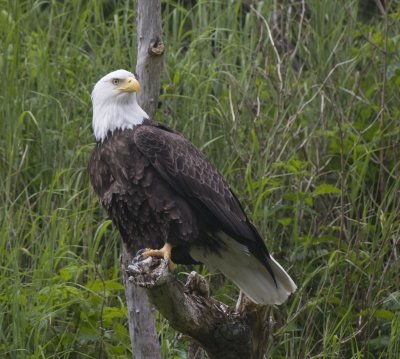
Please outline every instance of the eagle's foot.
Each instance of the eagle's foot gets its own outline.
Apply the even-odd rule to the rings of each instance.
[[[169,269],[171,272],[175,270],[176,265],[172,262],[171,256],[172,248],[171,244],[167,243],[165,243],[165,245],[160,249],[154,250],[156,249],[145,249],[143,253],[142,254],[145,258],[152,257],[156,257],[163,258],[168,264]]]

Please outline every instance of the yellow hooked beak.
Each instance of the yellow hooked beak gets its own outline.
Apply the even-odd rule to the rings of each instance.
[[[120,90],[126,92],[139,92],[140,90],[140,85],[136,78],[132,76],[130,77],[129,77],[117,88]]]

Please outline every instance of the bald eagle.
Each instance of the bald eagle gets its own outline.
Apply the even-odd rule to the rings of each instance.
[[[213,269],[217,269],[234,282],[253,302],[260,304],[282,304],[297,287],[287,273],[269,253],[260,235],[245,213],[241,204],[222,175],[193,144],[177,132],[151,119],[137,103],[136,94],[140,89],[139,83],[133,74],[125,70],[117,70],[106,75],[97,82],[92,92],[93,114],[93,127],[96,144],[89,162],[89,173],[94,189],[118,230],[129,251],[134,248],[147,248],[143,255],[161,257],[170,263],[188,264],[201,262]]]

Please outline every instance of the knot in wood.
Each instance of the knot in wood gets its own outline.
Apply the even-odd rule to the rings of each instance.
[[[207,298],[210,297],[210,290],[207,282],[204,277],[203,277],[194,271],[192,271],[189,275],[186,282],[185,287],[185,293],[197,295]]]
[[[152,41],[151,40],[150,45],[148,51],[149,55],[154,56],[159,56],[163,55],[165,49],[164,44],[161,39],[157,39]]]

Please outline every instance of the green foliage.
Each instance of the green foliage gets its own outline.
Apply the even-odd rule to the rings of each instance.
[[[165,42],[167,50],[160,109],[156,118],[176,128],[201,147],[227,177],[274,254],[299,284],[299,289],[286,304],[273,310],[273,326],[267,356],[273,358],[397,358],[400,348],[399,205],[400,75],[399,28],[400,13],[397,1],[388,2],[388,16],[382,17],[378,9],[361,1],[310,0],[304,3],[290,1],[164,0],[163,7]],[[119,262],[119,240],[89,186],[86,165],[94,141],[91,132],[90,90],[98,78],[116,68],[134,69],[136,48],[134,1],[0,1],[0,64],[3,76],[0,91],[1,112],[0,155],[0,358],[123,358],[131,356]],[[161,317],[157,322],[165,358],[185,357],[185,344]],[[221,277],[203,270],[212,284],[214,296],[232,305],[238,290]]]

